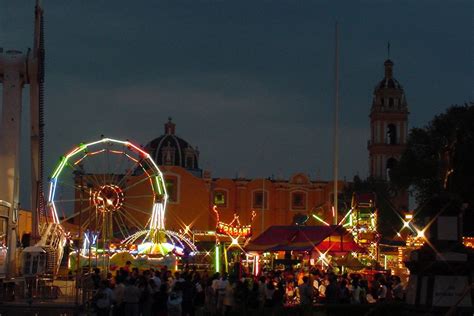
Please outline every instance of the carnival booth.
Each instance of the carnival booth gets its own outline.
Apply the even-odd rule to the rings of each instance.
[[[290,265],[311,266],[319,266],[323,268],[333,264],[332,258],[337,258],[347,254],[359,252],[364,250],[354,241],[352,236],[346,229],[341,226],[336,225],[324,226],[295,226],[273,226],[269,228],[245,247],[246,251],[257,254],[255,258],[264,257],[262,264],[271,268],[276,268],[274,263],[281,263],[286,267]]]

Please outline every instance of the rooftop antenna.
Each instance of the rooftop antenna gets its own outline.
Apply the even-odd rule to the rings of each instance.
[[[334,225],[338,225],[338,122],[339,100],[339,64],[338,57],[339,53],[338,34],[338,23],[336,20],[335,27],[335,69],[334,67],[335,74],[335,88],[334,111],[334,149],[333,172],[333,186],[334,184],[333,192],[334,190],[333,213]]]
[[[388,55],[387,59],[390,59],[390,41],[388,41],[387,44],[387,57]]]

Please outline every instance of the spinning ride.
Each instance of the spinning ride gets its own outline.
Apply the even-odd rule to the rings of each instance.
[[[61,159],[51,176],[47,204],[53,215],[54,222],[59,224],[83,241],[81,255],[95,256],[99,253],[107,254],[124,251],[136,254],[159,255],[163,256],[171,252],[181,254],[187,249],[194,251],[196,246],[182,235],[165,229],[165,210],[168,197],[163,175],[154,161],[148,153],[130,142],[106,138],[97,141],[79,145]]]
[[[378,246],[381,237],[377,230],[378,213],[376,206],[376,197],[374,193],[358,194],[353,194],[351,210],[348,218],[348,222],[350,230],[354,236],[354,240],[367,251],[367,256],[362,256],[362,261],[370,262],[370,260],[378,260]]]

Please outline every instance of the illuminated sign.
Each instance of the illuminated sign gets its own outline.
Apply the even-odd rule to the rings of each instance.
[[[218,222],[217,225],[216,232],[222,234],[227,234],[234,237],[242,237],[246,238],[251,236],[252,231],[251,230],[251,225],[243,226],[233,226],[230,224],[225,223],[221,222]]]
[[[217,220],[216,233],[220,234],[224,234],[228,235],[232,237],[237,237],[249,238],[252,234],[251,224],[247,225],[241,225],[238,215],[234,213],[234,219],[229,223],[227,223],[220,221],[219,213],[215,205],[212,210],[216,213]],[[253,210],[251,220],[252,222],[256,214]]]

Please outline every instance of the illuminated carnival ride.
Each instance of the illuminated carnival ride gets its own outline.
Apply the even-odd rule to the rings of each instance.
[[[354,252],[351,255],[359,260],[364,265],[368,267],[373,265],[379,258],[379,243],[381,236],[377,231],[378,221],[378,217],[376,205],[376,197],[374,193],[353,193],[350,207],[346,212],[344,216],[339,220],[338,225],[343,227],[351,234],[353,239],[360,247],[364,251]],[[316,221],[326,226],[330,226],[331,219],[323,219],[324,212],[312,212],[311,215]],[[314,210],[322,209],[321,207]],[[333,217],[334,215],[334,207],[333,209]]]
[[[374,261],[378,260],[379,253],[379,243],[381,236],[377,231],[378,213],[376,207],[376,203],[375,194],[370,193],[360,194],[353,193],[351,208],[347,214],[346,222],[343,226],[347,227],[354,237],[354,241],[358,243],[365,251],[358,256],[362,263],[369,265]]]
[[[174,265],[176,258],[197,250],[194,244],[182,234],[165,229],[165,213],[168,197],[163,175],[150,155],[142,149],[128,141],[124,141],[106,138],[97,141],[80,144],[60,159],[59,163],[49,179],[50,183],[47,204],[52,214],[54,223],[59,224],[64,230],[72,248],[69,254],[69,267],[74,269],[79,259],[80,266],[105,266],[112,269],[130,260],[134,266],[147,267],[161,265]]]

